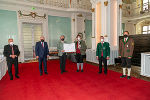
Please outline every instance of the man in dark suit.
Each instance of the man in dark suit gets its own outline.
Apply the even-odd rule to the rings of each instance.
[[[13,44],[13,39],[9,39],[8,42],[9,44],[4,46],[4,52],[3,53],[6,58],[8,68],[8,72],[10,77],[10,80],[13,80],[12,69],[12,64],[14,64],[15,68],[15,77],[18,78],[19,78],[18,73],[18,57],[20,53],[19,48],[18,50],[18,46]]]
[[[47,42],[44,42],[45,39],[44,36],[41,36],[40,39],[40,41],[36,43],[35,49],[36,57],[39,61],[39,65],[40,75],[44,74],[43,73],[42,66],[42,61],[44,65],[44,73],[47,74],[48,74],[47,69],[47,59],[49,56],[49,51],[48,47]]]

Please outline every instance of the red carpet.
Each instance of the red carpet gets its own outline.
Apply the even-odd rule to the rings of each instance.
[[[98,72],[98,68],[99,67],[88,64],[84,64],[87,65],[83,68],[85,69],[83,73],[79,72],[76,72],[76,64],[72,63],[68,61],[67,62],[66,68],[68,72],[64,73],[65,74],[60,74],[59,61],[57,60],[51,60],[53,61],[48,61],[48,73],[50,74],[41,76],[40,75],[38,67],[38,63],[29,63],[21,64],[19,65],[20,79],[16,79],[15,77],[13,81],[9,80],[8,72],[0,82],[0,100],[150,100],[150,82],[147,82],[139,79],[133,78],[130,80],[125,79],[121,79],[119,78],[121,74],[112,71],[108,71],[108,75],[100,74],[100,75],[96,72]]]

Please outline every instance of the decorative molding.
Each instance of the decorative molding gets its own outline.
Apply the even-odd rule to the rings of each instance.
[[[106,35],[105,33],[104,37],[108,37],[107,33]]]
[[[106,6],[108,6],[108,1],[105,1],[104,4]]]
[[[94,12],[95,12],[95,8],[92,8],[91,11]]]
[[[122,2],[128,4],[133,4],[131,3],[138,1],[136,0],[122,0]],[[141,1],[142,1],[143,0],[141,0]]]
[[[64,7],[58,6],[53,2],[51,2],[52,0],[48,0],[48,4],[43,3],[45,4],[43,4],[39,3],[39,0],[34,1],[36,2],[30,2],[33,0],[0,0],[1,4],[0,2],[0,8],[3,8],[13,10],[15,11],[18,10],[16,11],[20,10],[21,7],[21,11],[28,10],[31,10],[32,7],[35,7],[37,12],[37,10],[43,12],[43,10],[47,12],[55,11],[56,13],[56,11],[61,12],[61,11],[68,12],[74,12],[87,13],[91,13],[91,9],[92,7],[90,1],[86,0],[84,1],[87,3],[82,3],[82,5],[74,5],[74,6],[70,8],[67,4],[67,7]],[[68,0],[64,0],[65,3]],[[53,0],[54,1],[56,0]],[[27,7],[27,10],[26,9]]]
[[[76,15],[79,17],[83,17],[83,15],[81,14]]]
[[[73,22],[75,22],[75,19],[72,19]]]
[[[120,4],[119,7],[121,10],[123,5],[121,4]]]
[[[35,16],[35,18],[30,17],[32,16],[28,16],[20,18],[19,17],[18,15],[17,18],[18,22],[17,20],[18,28],[18,44],[21,54],[19,58],[21,62],[24,62],[24,53],[25,55],[24,50],[24,39],[22,34],[23,24],[24,23],[29,23],[42,24],[42,32],[45,38],[45,42],[46,40],[49,46],[49,35],[47,30],[48,26],[47,27],[48,23],[47,25],[48,18],[47,17],[49,16],[46,16],[46,20],[45,18],[38,18],[38,20]],[[25,15],[27,15],[26,13]]]
[[[35,12],[31,12],[28,14],[23,14],[20,10],[18,11],[19,17],[24,16],[31,16],[32,18],[39,17],[46,19],[46,14],[42,15],[44,16],[40,16]]]
[[[80,8],[86,10],[90,10],[91,6],[92,8],[90,0],[15,0],[15,1],[19,2],[30,3],[43,5],[48,6],[46,5],[53,7],[51,6],[56,7],[59,8],[57,7],[62,8]],[[9,0],[9,1],[13,1],[14,0]]]

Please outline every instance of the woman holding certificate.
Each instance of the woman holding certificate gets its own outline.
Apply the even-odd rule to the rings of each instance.
[[[79,68],[81,65],[81,72],[83,72],[83,57],[85,54],[85,52],[87,48],[85,41],[83,41],[80,35],[77,35],[75,43],[76,50],[76,54],[77,68],[77,72],[79,72]]]

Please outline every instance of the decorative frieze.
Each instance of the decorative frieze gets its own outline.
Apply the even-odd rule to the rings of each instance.
[[[18,11],[19,17],[25,16],[29,16],[33,18],[37,17],[46,19],[46,14],[45,14],[42,16],[39,15],[35,12],[31,12],[28,14],[23,14],[20,10]]]

